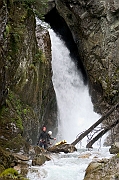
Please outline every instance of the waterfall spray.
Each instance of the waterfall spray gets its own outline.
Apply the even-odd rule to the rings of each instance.
[[[88,86],[84,86],[82,75],[78,70],[74,62],[70,56],[70,53],[65,44],[55,33],[53,30],[49,29],[50,37],[51,37],[52,51],[52,64],[53,76],[52,78],[54,87],[56,94],[58,109],[58,140],[60,140],[64,139],[69,143],[70,143],[75,139],[78,134],[85,130],[96,121],[99,117],[100,116],[93,111],[93,106],[91,101],[91,97],[89,95]]]

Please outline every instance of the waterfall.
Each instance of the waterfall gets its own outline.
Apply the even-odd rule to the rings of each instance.
[[[93,107],[90,96],[89,97],[88,86],[84,86],[82,75],[78,70],[72,58],[71,59],[69,50],[66,47],[64,42],[56,35],[52,29],[49,29],[51,39],[52,49],[52,67],[53,75],[52,79],[54,87],[56,94],[58,109],[58,140],[66,139],[68,143],[74,141],[77,135],[81,132],[85,130],[93,124],[100,116],[93,111]],[[112,156],[109,152],[108,148],[97,149],[95,148],[91,151],[89,151],[85,148],[77,148],[77,151],[73,153],[62,153],[54,154],[56,153],[51,154],[51,161],[47,161],[41,166],[31,166],[28,171],[27,178],[36,180],[40,179],[41,180],[68,180],[72,180],[77,179],[84,180],[85,170],[88,165],[95,157],[101,159],[108,158]],[[83,158],[89,154],[90,158]],[[40,23],[39,21],[36,23]]]
[[[62,140],[64,139],[69,143],[73,142],[76,138],[77,135],[88,128],[98,119],[99,119],[99,115],[94,112],[93,110],[93,106],[91,101],[91,97],[89,95],[88,86],[84,85],[82,75],[77,68],[73,60],[70,56],[70,53],[65,44],[55,33],[52,29],[49,29],[50,37],[51,37],[52,51],[52,67],[53,75],[52,79],[56,95],[58,108],[58,140]]]

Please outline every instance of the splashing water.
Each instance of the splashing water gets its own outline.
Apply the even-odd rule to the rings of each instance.
[[[68,154],[61,153],[56,155],[57,154],[52,154],[52,156],[51,161],[49,161],[45,162],[45,164],[39,167],[40,166],[31,166],[27,175],[27,179],[28,178],[31,180],[82,180],[84,179],[85,171],[89,163],[94,159],[110,158],[112,155],[109,154],[108,148],[102,148],[101,150],[97,149],[93,149],[93,151],[88,151],[85,149],[81,149],[76,152]],[[87,157],[87,158],[84,157],[88,156]]]
[[[84,86],[82,78],[82,75],[78,72],[76,67],[74,63],[70,57],[69,51],[66,47],[64,43],[60,39],[54,32],[51,28],[49,31],[51,39],[52,45],[52,59],[53,79],[53,83],[56,94],[58,107],[59,119],[58,130],[59,140],[66,139],[69,143],[75,140],[77,134],[85,130],[89,127],[98,119],[99,119],[99,115],[93,112],[93,105],[92,105],[88,90],[88,86]],[[84,180],[85,170],[89,163],[95,158],[102,159],[103,157],[108,158],[113,155],[109,155],[109,147],[105,148],[97,149],[95,148],[91,151],[87,151],[87,149],[78,149],[78,151],[73,153],[65,154],[64,153],[54,154],[51,155],[51,161],[47,161],[41,166],[31,166],[28,172],[27,177],[31,180],[77,180]],[[82,158],[88,156],[87,158]]]
[[[93,106],[89,94],[88,90],[88,86],[85,86],[83,82],[81,73],[79,72],[78,71],[76,66],[72,59],[71,59],[69,50],[67,48],[62,40],[56,35],[52,29],[49,30],[49,31],[51,39],[52,49],[52,57],[53,83],[56,94],[57,101],[58,107],[58,115],[59,113],[58,120],[59,121],[58,128],[58,139],[60,140],[64,139],[69,143],[70,143],[75,140],[77,135],[88,128],[98,119],[99,119],[99,115],[94,112],[93,110]]]

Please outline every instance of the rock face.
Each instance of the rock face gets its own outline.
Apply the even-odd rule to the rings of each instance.
[[[109,150],[110,154],[115,154],[119,153],[119,142],[114,142],[116,143],[112,144],[110,149]]]
[[[16,151],[23,150],[27,150],[25,143],[25,141],[31,144],[36,144],[39,132],[39,128],[44,124],[48,127],[51,128],[51,127],[55,129],[56,125],[56,103],[55,94],[52,83],[51,60],[51,45],[49,36],[48,31],[44,30],[40,26],[36,28],[36,24],[35,15],[32,8],[30,4],[21,3],[19,2],[7,1],[7,3],[1,0],[0,5],[0,53],[0,108],[0,146],[3,146],[8,149]]]
[[[114,157],[109,160],[100,160],[93,162],[90,163],[87,168],[86,171],[85,175],[84,180],[93,180],[97,179],[98,180],[103,180],[101,179],[106,180],[116,180],[116,179],[118,180],[119,178],[118,168],[119,166],[119,161],[118,157]]]
[[[0,108],[5,104],[5,100],[7,95],[6,82],[5,66],[6,62],[5,64],[5,54],[7,50],[7,45],[5,40],[4,42],[4,32],[6,28],[7,18],[8,18],[7,9],[4,3],[3,2],[2,0],[0,3],[0,83],[1,81],[0,86]]]
[[[69,28],[72,34],[74,40],[77,45],[80,56],[79,62],[81,60],[87,73],[89,85],[89,88],[92,100],[94,106],[94,110],[102,115],[110,108],[118,102],[119,96],[119,62],[118,60],[119,54],[119,2],[116,0],[98,0],[100,1],[92,0],[55,0],[56,8],[61,16],[63,17]],[[108,124],[114,120],[118,118],[119,113],[118,109],[116,109],[107,120],[106,124]],[[116,134],[118,131],[118,125],[117,125],[112,134]],[[112,143],[115,138],[114,136],[113,138],[109,139],[108,144]],[[118,135],[115,140],[118,141]]]
[[[111,105],[116,103],[119,96],[119,79],[118,81],[119,74],[119,70],[118,58],[119,54],[118,50],[119,38],[119,2],[114,0],[107,1],[107,0],[100,1],[93,0],[89,1],[89,0],[85,1],[75,0],[56,0],[56,7],[61,16],[64,18],[70,29],[77,45],[85,68],[86,69],[89,80],[90,91],[94,105],[95,110],[100,113],[103,113],[106,108],[107,108],[108,104]]]

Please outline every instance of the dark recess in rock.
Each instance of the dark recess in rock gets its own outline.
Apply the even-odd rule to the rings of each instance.
[[[68,26],[63,18],[61,17],[56,9],[57,8],[53,8],[52,10],[45,15],[45,20],[49,25],[50,23],[51,28],[55,31],[56,34],[60,36],[60,37],[65,43],[67,48],[69,49],[71,58],[76,62],[77,67],[80,72],[81,70],[81,72],[83,76],[84,83],[87,84],[87,75],[82,62],[80,57],[76,43],[75,43],[71,32]]]

